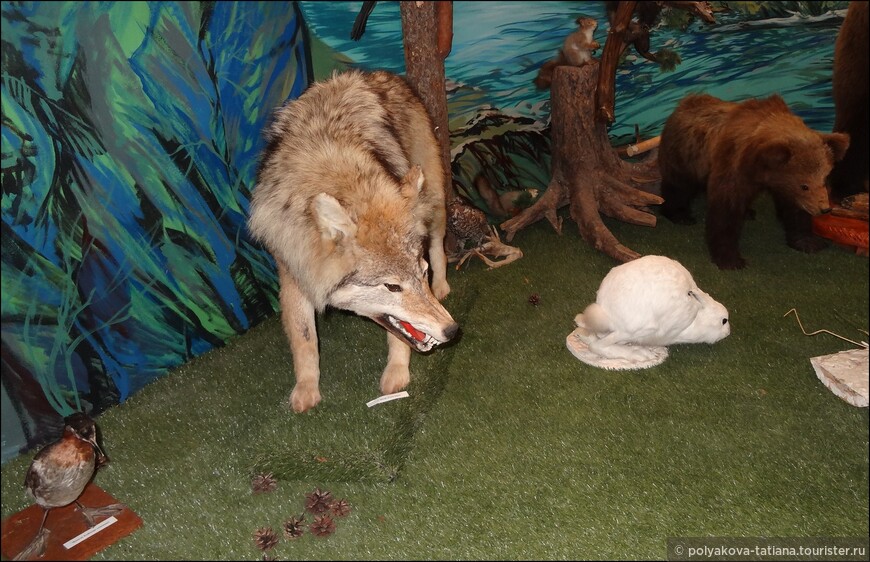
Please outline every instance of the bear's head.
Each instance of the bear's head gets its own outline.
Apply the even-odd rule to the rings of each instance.
[[[811,130],[800,121],[800,126],[791,126],[781,129],[779,135],[771,137],[759,144],[750,153],[754,161],[750,167],[756,171],[756,180],[773,193],[785,198],[812,215],[828,212],[831,208],[826,180],[835,162],[843,159],[849,144],[849,135],[842,133],[826,134]]]

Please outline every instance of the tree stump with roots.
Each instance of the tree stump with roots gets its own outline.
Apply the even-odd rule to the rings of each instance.
[[[550,183],[539,200],[519,214],[500,224],[509,243],[517,231],[545,217],[560,235],[562,224],[557,210],[569,204],[571,218],[578,224],[582,239],[622,263],[641,257],[638,253],[622,245],[603,223],[601,214],[632,224],[654,227],[657,219],[646,207],[663,203],[663,198],[643,188],[655,188],[660,180],[655,151],[642,162],[634,163],[622,160],[611,145],[605,123],[596,119],[595,103],[599,64],[594,62],[581,67],[560,66],[555,69],[551,87],[551,124],[552,166]]]

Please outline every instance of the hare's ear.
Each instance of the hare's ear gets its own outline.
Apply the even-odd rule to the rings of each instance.
[[[701,299],[695,292],[690,290],[688,293],[688,295],[698,301],[698,302],[703,304],[702,300]]]

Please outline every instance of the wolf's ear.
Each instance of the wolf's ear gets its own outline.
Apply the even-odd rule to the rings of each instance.
[[[338,201],[333,197],[325,193],[321,193],[314,198],[312,205],[312,211],[314,215],[316,223],[323,237],[337,242],[346,237],[352,238],[356,232],[356,225],[352,219]]]
[[[401,190],[403,195],[407,197],[414,197],[421,191],[423,184],[425,178],[422,169],[420,165],[413,165],[403,179]]]

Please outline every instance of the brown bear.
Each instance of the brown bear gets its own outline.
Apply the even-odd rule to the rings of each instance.
[[[666,122],[662,131],[658,157],[662,180],[661,189],[664,200],[660,212],[675,223],[692,224],[691,205],[698,192],[705,191],[707,196],[706,241],[713,262],[721,269],[741,269],[747,264],[739,252],[739,239],[745,218],[751,211],[751,203],[762,191],[772,194],[777,214],[786,232],[786,241],[791,246],[808,252],[818,248],[805,247],[805,232],[798,219],[800,209],[812,215],[828,212],[830,208],[825,180],[836,161],[841,160],[849,144],[848,134],[839,133],[823,134],[808,128],[800,118],[793,114],[780,96],[773,95],[765,99],[751,99],[740,103],[724,101],[706,94],[694,94],[684,97]]]
[[[844,158],[835,165],[829,179],[832,201],[837,202],[847,196],[868,190],[868,94],[868,66],[868,53],[870,49],[868,42],[868,14],[870,3],[853,1],[849,5],[848,10],[837,36],[834,54],[832,81],[835,116],[834,132],[844,132],[850,135],[850,145]]]

